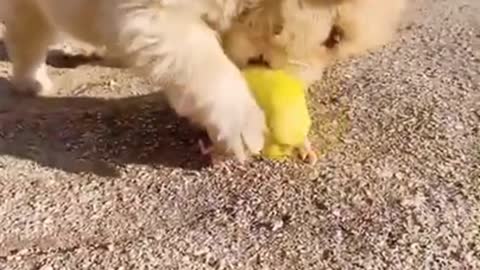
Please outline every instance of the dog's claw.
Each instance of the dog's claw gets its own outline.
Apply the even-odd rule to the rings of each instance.
[[[198,145],[200,150],[200,153],[203,155],[210,155],[212,154],[214,149],[213,145],[211,146],[206,146],[203,140],[199,139],[198,141]]]
[[[214,145],[206,146],[203,140],[199,139],[198,141],[198,145],[200,150],[200,152],[202,155],[206,155],[210,156],[211,163],[215,166],[216,165],[221,165],[223,168],[225,165],[224,160],[222,157],[222,155],[215,151],[216,149]]]

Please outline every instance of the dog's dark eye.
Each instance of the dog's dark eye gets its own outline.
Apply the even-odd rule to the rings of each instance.
[[[332,28],[328,37],[322,44],[328,48],[334,48],[342,39],[344,34],[341,28],[335,25]]]
[[[273,30],[272,28],[273,35],[277,36],[281,34],[283,30],[283,25],[281,24],[276,24],[273,26]]]

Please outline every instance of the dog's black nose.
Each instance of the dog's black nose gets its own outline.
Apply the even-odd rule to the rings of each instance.
[[[248,63],[248,65],[255,65],[259,66],[270,67],[270,65],[266,59],[265,58],[263,54],[261,54],[255,57],[249,58]]]

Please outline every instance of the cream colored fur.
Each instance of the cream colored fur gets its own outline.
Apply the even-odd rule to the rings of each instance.
[[[243,67],[248,64],[248,59],[260,56],[274,68],[288,69],[297,73],[308,83],[312,83],[320,78],[324,68],[338,61],[376,49],[387,43],[393,38],[402,15],[405,11],[407,0],[301,0],[283,1],[281,6],[275,1],[271,1],[267,8],[259,8],[237,19],[227,33],[223,37],[225,50],[230,57],[238,66]],[[338,35],[338,39],[333,46],[326,43],[333,35]],[[332,32],[335,27],[340,33]]]
[[[212,140],[243,161],[249,152],[256,153],[262,148],[265,128],[264,116],[252,97],[238,68],[244,66],[252,59],[261,57],[272,67],[289,69],[298,74],[310,83],[319,78],[324,67],[336,60],[371,49],[385,43],[394,31],[404,0],[204,0],[0,0],[0,16],[7,28],[6,43],[9,55],[13,63],[13,83],[18,91],[48,93],[53,87],[47,75],[45,61],[48,46],[55,42],[60,32],[66,33],[79,40],[100,47],[106,47],[109,54],[113,55],[142,75],[155,79],[163,88],[170,103],[179,115],[187,117],[206,128]],[[344,33],[336,46],[325,46],[326,41],[332,36],[332,28],[336,24]]]

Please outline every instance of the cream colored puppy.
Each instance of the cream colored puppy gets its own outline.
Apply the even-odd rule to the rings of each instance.
[[[270,67],[287,69],[296,73],[309,84],[319,79],[324,68],[335,61],[382,45],[390,39],[403,9],[405,0],[382,1],[378,0],[0,0],[0,16],[7,28],[6,43],[9,55],[13,63],[13,82],[18,92],[49,93],[53,86],[46,73],[45,60],[48,46],[55,42],[59,32],[67,33],[75,38],[98,47],[106,47],[108,54],[113,55],[144,76],[152,77],[162,86],[171,105],[180,116],[186,117],[206,128],[213,142],[243,161],[249,152],[256,153],[262,148],[265,128],[264,116],[251,95],[238,68],[259,60]]]

